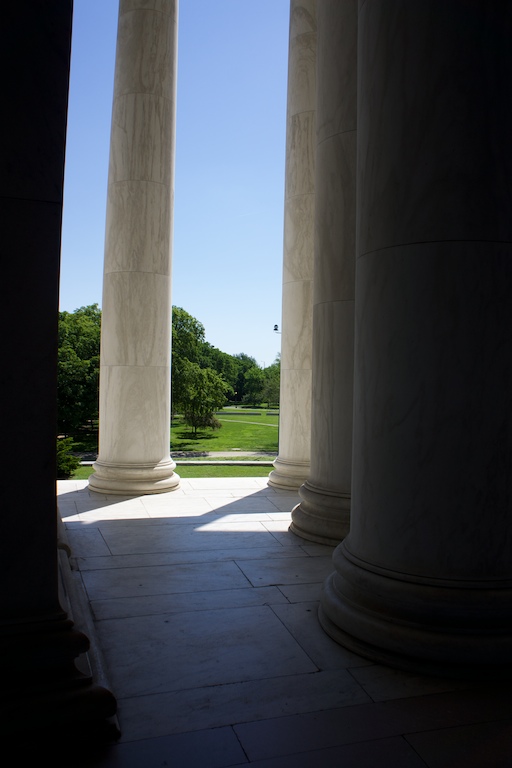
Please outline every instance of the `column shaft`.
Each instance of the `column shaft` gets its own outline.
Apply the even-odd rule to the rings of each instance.
[[[62,746],[71,731],[91,743],[116,709],[114,696],[76,668],[75,660],[88,649],[89,639],[74,626],[60,600],[57,543],[56,466],[57,337],[59,273],[72,11],[72,0],[55,3],[14,4],[5,9],[1,33],[0,64],[7,74],[3,90],[3,107],[6,117],[2,129],[4,160],[0,165],[0,213],[2,224],[2,325],[10,330],[4,337],[5,362],[0,379],[5,437],[1,462],[5,477],[0,494],[0,561],[2,565],[2,588],[0,592],[0,653],[3,660],[1,726],[6,742],[15,745],[16,760],[26,764],[59,760]],[[37,744],[37,759],[25,761],[26,750]],[[20,301],[31,310],[20,312]],[[49,754],[41,750],[51,742]]]
[[[356,95],[357,51],[357,0],[322,0],[318,7],[317,122],[315,232],[313,315],[313,349],[311,459],[311,474],[298,491],[302,501],[292,512],[291,530],[306,539],[336,545],[348,531],[351,493],[351,458],[352,436],[355,236]]]
[[[171,248],[174,163],[176,66],[177,38],[177,0],[152,0],[141,5],[133,0],[121,0],[119,10],[107,208],[103,297],[100,384],[100,451],[90,483],[92,490],[110,493],[153,493],[173,490],[180,483],[170,453]]]
[[[326,581],[320,620],[334,638],[361,654],[402,667],[439,674],[498,676],[511,673],[512,631],[512,399],[512,228],[510,214],[512,199],[511,103],[512,53],[505,31],[511,28],[512,10],[508,4],[471,3],[392,0],[385,3],[368,0],[361,6],[359,22],[358,187],[353,503],[350,534],[334,553],[335,573]]]
[[[281,380],[279,434],[279,453],[269,477],[269,484],[278,488],[297,489],[309,474],[311,418],[312,289],[314,238],[315,105],[316,101],[316,0],[290,0],[290,17],[285,192],[282,316]]]

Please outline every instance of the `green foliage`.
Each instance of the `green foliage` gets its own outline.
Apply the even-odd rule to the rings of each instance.
[[[187,421],[194,429],[205,428],[217,429],[220,425],[213,416],[213,411],[225,404],[227,397],[232,396],[237,379],[238,367],[235,358],[219,350],[205,341],[204,325],[180,307],[172,307],[172,347],[171,392],[172,413],[183,412]]]
[[[57,479],[67,479],[72,476],[75,471],[78,467],[80,463],[79,459],[71,453],[73,446],[73,442],[72,438],[61,438],[57,440]]]
[[[214,432],[210,430],[198,431],[196,435],[191,429],[186,427],[182,417],[175,417],[171,427],[171,453],[182,451],[194,451],[199,452],[220,451],[230,453],[234,448],[243,451],[263,451],[277,454],[278,444],[278,430],[279,416],[267,416],[266,409],[256,416],[252,415],[247,415],[243,408],[237,409],[228,409],[216,414],[216,418],[222,423],[222,429]]]
[[[244,402],[251,404],[257,404],[261,402],[263,396],[263,392],[265,384],[265,378],[263,370],[256,365],[247,370],[244,375]]]
[[[221,424],[215,417],[215,411],[223,407],[227,399],[254,404],[263,400],[276,405],[279,401],[279,361],[262,371],[254,358],[242,352],[234,356],[223,352],[205,341],[205,328],[199,321],[180,307],[172,307],[172,353],[171,386],[173,414],[183,413],[197,440],[198,430],[217,430]],[[59,312],[58,335],[58,432],[73,437],[82,449],[93,450],[97,445],[97,431],[101,321],[101,309],[96,304],[78,308],[73,313]],[[251,439],[251,449],[259,447]]]
[[[262,399],[268,403],[269,409],[272,404],[279,405],[280,399],[280,362],[279,358],[271,365],[264,369],[264,383],[262,395]]]
[[[214,429],[220,428],[221,424],[215,419],[214,412],[223,406],[226,402],[227,393],[229,388],[223,378],[210,368],[201,368],[198,364],[184,359],[181,363],[181,371],[183,386],[183,390],[179,404],[180,408],[184,415],[185,422],[194,428],[194,434],[197,434],[197,429],[206,427]]]
[[[244,353],[229,355],[205,341],[205,328],[199,321],[180,307],[172,307],[172,345],[171,400],[173,414],[179,413],[188,397],[187,390],[187,370],[184,361],[195,363],[202,369],[211,369],[228,384],[227,397],[234,402],[259,403],[264,397],[268,402],[279,403],[279,386],[278,382],[279,372],[279,361],[263,371],[254,358]]]
[[[256,360],[245,353],[240,353],[234,356],[237,363],[238,370],[236,387],[235,390],[236,393],[234,398],[236,402],[243,402],[246,396],[246,382],[245,375],[248,370],[254,367],[258,367]]]
[[[202,347],[199,363],[204,368],[210,368],[223,377],[230,387],[230,397],[234,395],[237,387],[237,382],[239,370],[239,366],[236,357],[221,351],[207,342],[205,342]]]
[[[199,362],[202,346],[205,342],[205,330],[203,325],[195,318],[180,307],[172,306],[172,352],[173,358],[186,359],[192,362]]]
[[[98,418],[98,402],[101,311],[96,303],[90,306],[78,308],[74,313],[60,312],[58,326],[58,378],[57,391],[58,431],[68,435],[75,435],[85,425]]]
[[[204,326],[182,308],[172,306],[172,344],[171,367],[171,405],[173,414],[180,409],[188,399],[187,384],[187,362],[197,363],[201,352],[201,347],[204,342]]]

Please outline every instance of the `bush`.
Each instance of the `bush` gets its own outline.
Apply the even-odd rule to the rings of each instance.
[[[200,414],[193,412],[189,412],[185,411],[184,415],[184,419],[186,423],[193,427],[194,431],[194,434],[197,434],[197,430],[203,428],[209,428],[213,430],[219,429],[223,426],[220,421],[216,419],[213,413]]]
[[[73,446],[73,439],[69,437],[67,438],[57,438],[57,479],[67,479],[71,477],[79,465],[81,461],[71,453]]]

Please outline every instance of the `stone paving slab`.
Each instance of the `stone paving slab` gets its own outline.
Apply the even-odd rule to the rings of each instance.
[[[182,482],[178,491],[155,496],[109,497],[89,492],[86,481],[58,481],[59,507],[72,553],[72,561],[91,599],[94,648],[105,661],[105,675],[119,703],[120,742],[82,767],[125,768],[167,764],[187,768],[224,768],[250,765],[256,768],[435,768],[511,768],[512,699],[507,686],[476,686],[471,681],[441,680],[391,669],[355,655],[332,641],[323,631],[316,617],[323,580],[332,568],[332,548],[307,542],[289,532],[290,513],[299,495],[270,488],[265,478],[199,480]]]

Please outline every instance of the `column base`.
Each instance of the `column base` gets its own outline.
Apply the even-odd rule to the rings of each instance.
[[[268,483],[270,486],[285,490],[298,490],[302,484],[306,481],[309,474],[310,465],[309,462],[294,462],[283,459],[278,456],[273,464],[274,468],[269,475]]]
[[[75,661],[89,649],[89,639],[75,628],[72,622],[63,614],[59,617],[35,620],[3,626],[0,630],[0,650],[5,661],[2,684],[3,688],[2,724],[6,734],[20,739],[33,737],[38,747],[41,740],[52,741],[54,749],[68,735],[78,738],[114,740],[120,736],[114,719],[117,707],[116,699],[108,689],[94,683],[91,675],[75,666]]]
[[[326,633],[337,642],[355,653],[380,663],[411,672],[460,679],[499,680],[512,678],[512,581],[476,582],[424,578],[386,570],[364,562],[351,554],[344,541],[334,552],[333,561],[336,571],[325,581],[319,612],[319,620]]]
[[[89,487],[91,491],[104,494],[123,495],[143,495],[169,492],[177,489],[180,481],[180,476],[174,472],[176,465],[171,459],[154,464],[116,464],[103,461],[99,458],[93,465],[94,472],[89,479]]]
[[[350,494],[337,494],[318,487],[307,481],[299,488],[299,494],[302,500],[292,511],[292,522],[289,529],[297,535],[307,540],[336,547],[349,531],[351,498]]]

